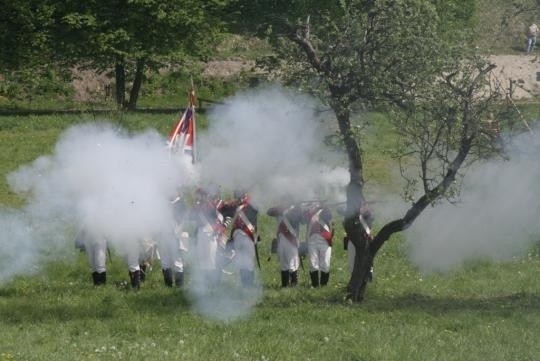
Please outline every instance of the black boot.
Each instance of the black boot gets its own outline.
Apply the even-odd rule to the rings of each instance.
[[[99,273],[98,276],[100,284],[101,285],[105,285],[106,283],[106,272],[101,272],[103,273]]]
[[[320,283],[321,286],[326,286],[328,284],[329,278],[329,273],[323,272],[321,272]]]
[[[311,284],[312,287],[315,288],[319,287],[319,272],[317,271],[312,271],[314,272],[310,272]]]
[[[94,286],[100,285],[100,280],[99,273],[97,272],[92,272],[92,277]]]
[[[137,290],[140,288],[141,278],[141,271],[139,270],[137,270],[133,272],[129,272],[130,279],[131,285],[133,289]]]
[[[174,277],[175,286],[178,288],[182,287],[183,285],[184,277],[184,273],[182,272],[175,272]]]
[[[140,282],[145,282],[146,278],[146,274],[148,270],[149,272],[149,268],[147,264],[141,264],[140,267]]]
[[[283,289],[289,285],[290,276],[288,271],[281,271],[281,285]]]
[[[240,277],[242,286],[248,288],[253,287],[254,283],[254,271],[244,270],[240,270]]]
[[[172,270],[168,268],[166,269],[162,269],[163,276],[164,282],[167,287],[172,287],[173,283],[172,272]]]
[[[290,279],[291,287],[293,287],[297,286],[298,282],[298,272],[296,271],[292,271],[294,272],[290,272]]]

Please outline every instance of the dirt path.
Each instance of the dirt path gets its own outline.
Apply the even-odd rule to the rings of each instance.
[[[524,55],[498,55],[490,56],[489,60],[498,66],[494,71],[493,82],[501,84],[507,92],[510,87],[510,81],[513,81],[512,90],[512,99],[526,99],[540,95],[540,59],[536,56],[530,56]]]
[[[488,60],[497,65],[492,78],[493,84],[500,84],[507,92],[510,88],[510,81],[513,81],[512,90],[512,95],[513,99],[526,99],[540,95],[540,59],[536,56],[529,56],[524,55],[498,55],[490,56]],[[82,71],[78,73],[79,78],[74,81],[73,84],[76,90],[76,100],[81,101],[86,101],[94,97],[105,97],[105,87],[112,81],[104,75],[97,75],[90,71]],[[253,66],[253,62],[228,60],[229,61],[212,61],[208,62],[203,73],[208,76],[216,76],[226,78],[230,77],[241,72],[250,71]]]

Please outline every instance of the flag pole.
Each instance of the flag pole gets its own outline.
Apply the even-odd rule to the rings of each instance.
[[[181,115],[177,123],[169,135],[168,140],[169,156],[181,149],[183,155],[190,154],[191,158],[191,163],[194,164],[196,155],[196,146],[195,103],[196,103],[195,96],[195,92],[193,84],[193,79],[191,79],[191,87],[188,94],[188,104],[185,111]]]
[[[196,160],[196,145],[197,147],[196,140],[196,123],[195,108],[196,108],[195,104],[196,102],[194,85],[193,80],[193,76],[191,76],[191,80],[190,99],[190,104],[192,108],[192,116],[193,120],[192,124],[193,130],[192,160],[192,164],[194,164]]]

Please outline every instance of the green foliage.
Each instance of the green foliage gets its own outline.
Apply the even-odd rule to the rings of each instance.
[[[0,20],[5,20],[0,26],[0,40],[3,48],[10,50],[0,55],[0,71],[12,68],[20,70],[21,64],[32,65],[32,71],[38,66],[48,66],[61,63],[67,70],[69,66],[85,67],[101,72],[115,70],[117,94],[122,94],[125,89],[125,82],[130,81],[139,84],[145,69],[157,70],[172,63],[207,57],[213,49],[223,25],[221,10],[227,1],[161,0],[136,0],[90,1],[84,2],[68,0],[64,1],[33,0],[24,4],[18,1],[0,10]],[[134,109],[140,86],[134,86],[129,106]],[[117,105],[123,106],[124,96],[117,95]]]
[[[216,8],[212,9],[213,2],[202,2],[189,0],[177,1],[168,0],[164,1],[150,0],[138,1],[116,1],[94,2],[65,1],[57,4],[55,15],[56,21],[56,37],[63,40],[65,46],[62,50],[72,57],[89,61],[96,67],[109,67],[117,59],[130,59],[145,58],[158,61],[160,57],[169,56],[179,52],[197,54],[201,54],[209,47],[214,31],[220,27],[219,19],[215,17]],[[80,42],[87,45],[83,48],[79,47]]]
[[[168,72],[167,74],[150,74],[146,79],[146,83],[141,95],[140,106],[158,107],[162,106],[175,107],[183,107],[187,105],[188,97],[188,90],[190,89],[192,79],[196,91],[196,95],[203,107],[208,106],[207,100],[217,101],[233,94],[240,89],[246,88],[249,84],[247,75],[241,73],[230,77],[225,78],[216,76],[206,76],[202,74],[202,68],[191,65],[192,66]]]
[[[387,100],[398,103],[408,87],[417,87],[421,84],[433,82],[433,77],[446,58],[446,52],[452,49],[450,39],[454,41],[462,35],[456,29],[464,29],[468,19],[458,12],[450,12],[453,3],[442,2],[420,1],[371,1],[356,0],[336,2],[302,1],[276,5],[276,1],[259,1],[252,4],[255,8],[264,7],[266,15],[256,23],[247,22],[245,26],[254,31],[266,24],[266,34],[275,46],[277,62],[272,62],[283,69],[287,81],[318,94],[323,101],[331,99],[349,111],[357,101],[367,106],[376,101]]]
[[[537,22],[540,15],[540,4],[538,0],[516,0],[512,1],[496,0],[476,0],[477,7],[474,32],[477,38],[477,45],[484,49],[485,53],[496,54],[523,53],[525,42],[525,32],[528,26],[533,22]]]
[[[266,55],[270,55],[273,51],[269,44],[263,39],[252,37],[245,35],[242,36],[233,34],[225,33],[220,37],[218,45],[212,55],[212,59],[217,60],[237,59],[246,60],[255,60],[260,57]]]
[[[68,81],[70,78],[66,76],[57,70],[50,67],[45,68],[27,68],[6,74],[2,83],[0,83],[0,96],[5,98],[16,104],[20,102],[27,102],[31,105],[37,100],[38,102],[43,99],[48,99],[59,100],[69,98],[73,95],[74,90]]]
[[[52,14],[55,8],[46,1],[40,0],[30,0],[26,1],[4,1],[0,7],[0,46],[2,50],[0,53],[0,69],[17,69],[21,67],[42,64],[42,59],[51,56],[52,45],[50,37],[50,32],[52,24]]]

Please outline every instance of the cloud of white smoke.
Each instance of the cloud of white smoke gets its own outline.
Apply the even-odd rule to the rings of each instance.
[[[259,303],[262,298],[263,287],[256,275],[252,288],[242,288],[237,281],[238,275],[231,267],[231,272],[227,271],[221,275],[221,282],[217,285],[213,285],[205,278],[205,274],[196,272],[192,273],[192,279],[188,286],[188,294],[193,302],[195,311],[203,316],[216,321],[227,323],[244,319],[250,315],[254,307]],[[193,270],[198,271],[196,267]]]
[[[464,182],[460,202],[456,205],[445,203],[426,210],[406,233],[406,249],[412,261],[424,272],[444,272],[471,261],[482,259],[504,261],[524,254],[533,243],[538,241],[540,230],[540,188],[537,183],[540,178],[540,166],[538,160],[540,156],[540,137],[528,133],[513,138],[506,148],[510,160],[497,159],[479,164],[467,172]]]
[[[27,218],[23,212],[11,210],[0,213],[0,228],[2,232],[0,244],[1,249],[0,256],[0,263],[2,266],[0,273],[0,283],[17,275],[31,273],[37,271],[35,266],[39,259],[40,248],[44,245],[38,243],[34,245],[33,241],[36,237],[36,231],[32,224]]]
[[[0,243],[4,268],[14,271],[31,269],[44,252],[56,245],[65,244],[69,229],[85,229],[97,236],[105,236],[112,247],[122,253],[137,247],[141,238],[159,235],[162,231],[171,229],[174,221],[170,202],[179,186],[190,181],[183,170],[188,164],[177,158],[169,158],[164,141],[155,131],[149,131],[131,136],[104,125],[89,124],[71,128],[61,136],[52,155],[44,156],[8,175],[8,182],[13,190],[28,197],[28,204],[19,212],[8,211],[0,214],[0,222],[4,225]],[[14,273],[1,271],[1,279],[5,279]]]
[[[322,196],[326,199],[343,199],[343,189],[348,180],[348,171],[332,166],[337,163],[334,155],[323,147],[323,137],[328,130],[314,112],[318,104],[311,98],[277,87],[270,87],[240,94],[229,99],[210,113],[208,130],[198,134],[198,155],[200,162],[194,166],[179,157],[169,157],[163,137],[151,130],[138,134],[129,134],[102,124],[89,124],[72,127],[61,136],[52,154],[41,157],[8,175],[10,187],[27,198],[27,205],[18,211],[5,209],[0,212],[0,262],[4,268],[0,272],[0,281],[35,268],[53,248],[72,246],[76,232],[82,228],[94,236],[107,238],[110,246],[121,254],[137,248],[142,238],[170,236],[174,220],[171,202],[180,186],[215,184],[229,191],[241,187],[247,189],[262,212],[270,205],[288,196],[288,200],[304,200]],[[261,297],[262,286],[256,278],[254,289],[238,289],[237,275],[225,274],[223,286],[216,290],[204,284],[203,273],[197,271],[197,260],[188,254],[188,285],[197,310],[207,316],[225,321],[245,317]],[[234,261],[228,269],[234,271]]]
[[[333,167],[337,157],[324,147],[324,136],[328,131],[316,114],[317,104],[314,99],[277,86],[273,86],[242,93],[225,100],[224,104],[214,107],[209,115],[209,128],[199,135],[198,155],[200,160],[197,166],[202,183],[217,186],[229,191],[241,188],[248,190],[259,212],[264,212],[268,206],[277,204],[286,196],[288,201],[308,200],[322,197],[331,201],[343,195],[344,187],[348,181],[347,169]],[[192,276],[198,280],[188,286],[197,311],[216,320],[227,321],[245,317],[262,296],[262,286],[256,275],[254,287],[240,290],[237,283],[232,282],[238,275],[222,274],[223,284],[215,289],[205,279],[205,270],[197,270],[197,262],[192,262],[195,268]]]
[[[209,129],[200,138],[201,175],[203,179],[217,181],[224,189],[247,188],[257,202],[267,205],[280,199],[285,194],[296,200],[308,199],[324,195],[335,199],[338,193],[343,194],[343,188],[348,181],[348,171],[343,168],[335,168],[336,156],[324,147],[323,140],[328,130],[316,112],[318,105],[314,99],[276,86],[272,86],[239,94],[226,100],[225,104],[214,108],[210,115]]]

